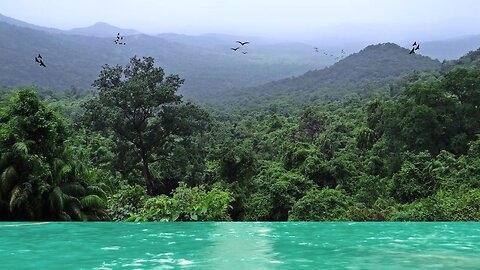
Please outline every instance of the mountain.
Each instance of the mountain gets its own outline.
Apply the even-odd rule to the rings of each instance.
[[[32,29],[46,32],[51,33],[59,33],[63,32],[62,30],[53,28],[43,27],[28,23],[5,16],[1,14],[0,15],[0,22],[4,22],[9,24],[21,27],[28,28]]]
[[[432,41],[425,42],[421,44],[422,48],[421,47],[422,54],[438,59],[442,60],[446,59],[448,60],[457,59],[462,56],[466,53],[473,50],[480,48],[480,35],[472,35],[470,36],[466,36],[444,40]]]
[[[123,36],[127,36],[140,34],[141,33],[135,30],[119,28],[103,22],[99,22],[91,26],[82,28],[75,28],[65,32],[65,33],[70,34],[89,36],[98,37],[106,37],[115,38],[118,32]]]
[[[456,60],[445,61],[442,63],[441,72],[446,73],[457,67],[472,68],[480,68],[480,48],[478,49],[470,52]]]
[[[125,36],[126,46],[115,45],[111,37],[107,38],[46,32],[32,29],[32,27],[21,27],[0,21],[0,58],[2,62],[0,69],[0,85],[12,87],[16,86],[33,85],[50,88],[55,90],[73,87],[82,88],[90,88],[93,80],[97,78],[102,65],[125,65],[132,56],[151,56],[155,58],[156,64],[164,68],[166,72],[178,74],[187,81],[180,91],[188,98],[203,101],[209,100],[225,92],[234,87],[249,87],[295,75],[299,75],[310,69],[326,66],[323,62],[309,56],[299,57],[299,61],[293,61],[280,54],[270,55],[257,54],[253,49],[246,55],[232,51],[227,47],[220,49],[207,48],[174,42],[158,37],[140,34],[132,36]],[[43,55],[46,68],[41,68],[34,61],[34,57],[39,53]],[[116,37],[117,28],[106,27],[115,33],[111,36]]]
[[[238,90],[218,101],[219,104],[234,105],[242,108],[275,103],[289,104],[293,106],[304,104],[312,101],[338,98],[347,94],[354,93],[367,96],[379,91],[385,90],[391,80],[415,71],[429,71],[441,68],[441,63],[428,57],[417,54],[409,55],[409,50],[392,43],[385,43],[369,46],[357,53],[352,54],[329,67],[319,70],[309,71],[302,75],[271,82],[260,86]]]

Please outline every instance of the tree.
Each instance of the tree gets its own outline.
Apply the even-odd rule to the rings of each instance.
[[[33,89],[22,89],[13,96],[8,104],[0,111],[0,219],[15,220],[95,220],[108,219],[104,211],[106,195],[104,190],[88,175],[88,170],[84,165],[75,155],[72,149],[66,145],[67,139],[67,130],[65,122],[58,113],[40,102]]]
[[[349,220],[348,209],[352,202],[351,198],[343,194],[340,190],[326,188],[321,190],[315,189],[310,189],[306,194],[306,195],[297,201],[289,212],[288,219],[290,221],[342,221]]]
[[[154,58],[145,56],[142,60],[134,56],[126,67],[119,66],[111,67],[106,64],[93,84],[99,91],[99,95],[86,104],[85,120],[93,128],[99,130],[112,130],[119,140],[128,143],[128,147],[133,150],[140,157],[143,175],[148,194],[152,195],[158,192],[155,188],[154,179],[150,167],[150,163],[163,159],[168,152],[164,146],[168,143],[173,143],[191,135],[198,131],[204,130],[207,124],[207,114],[189,103],[182,103],[182,97],[175,93],[185,81],[177,75],[165,76],[163,69],[154,65]],[[162,193],[169,193],[166,189]]]

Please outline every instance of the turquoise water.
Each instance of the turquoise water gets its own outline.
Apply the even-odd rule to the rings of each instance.
[[[0,223],[0,269],[215,269],[480,269],[480,223]]]

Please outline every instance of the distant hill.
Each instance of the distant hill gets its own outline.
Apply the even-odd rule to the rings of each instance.
[[[466,53],[473,50],[480,48],[480,35],[471,35],[473,36],[468,36],[444,40],[423,42],[422,47],[422,54],[429,56],[433,58],[442,60],[447,59],[447,60],[458,59]]]
[[[445,73],[448,72],[457,67],[474,68],[480,68],[480,48],[478,49],[470,52],[456,60],[446,61],[442,63],[442,66],[441,71]]]
[[[141,34],[137,31],[132,29],[127,29],[119,28],[103,22],[99,22],[91,26],[82,28],[75,28],[64,32],[70,34],[99,37],[106,37],[115,38],[118,32],[123,36],[127,36]]]
[[[409,50],[392,43],[387,43],[369,46],[357,53],[350,55],[331,66],[324,69],[310,71],[302,75],[272,82],[256,87],[239,90],[218,101],[220,104],[235,105],[242,108],[282,102],[294,105],[317,100],[334,99],[350,93],[357,93],[365,96],[370,95],[385,88],[392,79],[397,78],[413,71],[430,71],[440,68],[441,63],[428,57],[417,54],[409,55]]]
[[[128,46],[115,45],[111,37],[105,38],[34,30],[30,27],[16,26],[9,23],[0,22],[0,58],[2,62],[0,66],[0,86],[15,86],[34,85],[54,89],[64,89],[72,87],[83,88],[90,88],[93,81],[98,75],[102,65],[107,64],[113,65],[118,64],[125,65],[132,56],[151,56],[155,58],[157,64],[165,69],[167,73],[176,73],[187,80],[181,91],[186,97],[198,100],[209,100],[235,87],[249,87],[290,76],[301,74],[310,69],[326,66],[321,61],[310,56],[297,57],[294,61],[281,54],[263,55],[251,51],[246,55],[235,53],[227,47],[220,49],[207,48],[170,41],[162,38],[140,34],[132,36],[124,36]],[[47,68],[40,68],[34,61],[34,57],[39,53],[43,54]],[[110,31],[114,30],[113,39],[116,35],[117,28],[106,27]],[[103,26],[96,26],[97,30]]]
[[[32,29],[46,32],[51,33],[59,33],[63,32],[62,30],[53,28],[43,27],[28,23],[5,16],[1,14],[0,15],[0,22],[4,22],[9,24],[21,27],[28,28]]]

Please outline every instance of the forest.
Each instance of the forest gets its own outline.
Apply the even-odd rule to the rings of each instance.
[[[167,75],[152,57],[132,57],[128,65],[104,66],[93,83],[95,92],[73,88],[60,92],[39,87],[0,88],[0,220],[125,221],[480,221],[480,51],[474,51],[455,61],[445,62],[434,70],[414,71],[370,88],[368,94],[347,90],[356,80],[363,86],[365,82],[353,79],[338,89],[343,94],[330,98],[319,98],[312,102],[307,99],[298,101],[299,106],[284,106],[296,92],[292,89],[287,96],[270,97],[266,106],[253,109],[236,110],[187,102],[178,92],[186,79],[178,75]],[[256,98],[244,96],[236,107],[243,107],[246,100]],[[328,85],[328,93],[337,93],[335,85]],[[300,85],[301,76],[294,82]]]

